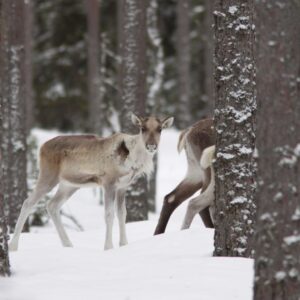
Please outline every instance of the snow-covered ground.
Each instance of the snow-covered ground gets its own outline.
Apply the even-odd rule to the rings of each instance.
[[[153,234],[159,214],[152,214],[149,221],[127,224],[129,245],[119,248],[118,243],[118,226],[114,226],[114,250],[103,251],[105,226],[104,227],[103,208],[91,189],[81,189],[64,205],[64,210],[73,214],[85,228],[83,233],[68,225],[68,233],[75,248],[63,248],[52,224],[44,228],[33,228],[30,233],[24,233],[21,237],[19,251],[10,254],[12,277],[0,279],[0,300],[83,300],[139,300],[150,299],[165,300],[169,299],[226,300],[246,300],[252,298],[253,263],[251,259],[233,258],[212,258],[213,244],[213,230],[204,228],[199,218],[195,218],[191,230],[179,231],[185,210],[186,204],[177,209],[172,217],[166,234],[154,237]],[[163,196],[172,190],[185,174],[186,165],[184,154],[178,156],[176,149],[178,134],[175,130],[167,130],[162,136],[159,154],[158,188],[157,195],[158,213],[161,207]],[[35,130],[40,144],[58,133]]]

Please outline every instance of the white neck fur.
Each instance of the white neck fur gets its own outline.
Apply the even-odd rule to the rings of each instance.
[[[153,154],[148,151],[147,150],[144,144],[141,133],[137,135],[134,135],[129,137],[125,142],[130,154],[129,155],[129,160],[128,162],[131,166],[131,168],[135,169],[139,174],[143,173],[149,176],[153,170],[153,160],[154,152]]]

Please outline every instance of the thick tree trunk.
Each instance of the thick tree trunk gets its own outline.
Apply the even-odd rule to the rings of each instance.
[[[5,72],[5,76],[1,76],[1,102],[2,124],[1,164],[3,175],[3,189],[5,208],[5,212],[8,216],[8,223],[10,231],[13,231],[22,205],[27,195],[26,168],[26,118],[25,114],[26,108],[26,101],[24,97],[24,37],[25,33],[24,28],[24,1],[12,0],[10,1],[4,1],[1,13],[2,24],[1,29],[1,64],[2,72]]]
[[[257,92],[259,108],[258,123],[258,147],[259,161],[258,212],[256,242],[254,299],[275,300],[295,300],[300,298],[300,219],[299,196],[300,182],[300,146],[299,142],[300,126],[300,84],[299,80],[300,70],[300,2],[279,0],[268,2],[258,0],[257,5],[258,54],[257,56],[258,76]]]
[[[146,87],[146,5],[147,1],[131,0],[123,0],[122,7],[123,16],[122,17],[122,30],[121,57],[122,61],[121,74],[121,80],[122,110],[120,118],[122,131],[128,133],[137,133],[137,129],[132,126],[131,119],[131,113],[133,112],[143,116],[145,113]],[[141,177],[128,189],[126,198],[127,212],[127,222],[133,221],[146,220],[148,217],[147,192],[147,181],[145,177]]]
[[[215,164],[216,174],[216,185],[215,189],[216,201],[215,247],[214,256],[240,256],[249,257],[252,253],[252,238],[254,231],[254,224],[256,208],[254,201],[255,185],[255,166],[254,157],[255,131],[254,127],[256,106],[255,91],[254,40],[254,28],[253,23],[254,9],[252,0],[216,0],[214,4],[215,30],[216,43],[215,48],[215,90],[216,94],[215,113],[216,143],[216,155],[217,159]]]
[[[190,19],[189,12],[190,14],[189,0],[177,0],[177,45],[178,69],[179,92],[179,96],[175,121],[179,129],[183,129],[187,128],[190,124],[191,120],[190,105],[189,101],[190,99],[190,62],[191,58],[190,43],[190,28],[189,23]]]
[[[33,28],[33,0],[26,0],[25,3],[25,61],[25,87],[26,109],[26,128],[28,133],[34,124],[34,110],[33,91],[32,84],[33,86],[32,77],[33,79],[32,72],[32,50]]]
[[[104,114],[105,109],[102,100],[101,86],[100,57],[100,37],[99,6],[99,0],[86,0],[87,15],[88,33],[88,84],[89,106],[89,118],[90,130],[100,135],[101,135],[103,130]]]

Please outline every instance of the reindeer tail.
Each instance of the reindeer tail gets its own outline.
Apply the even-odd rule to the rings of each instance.
[[[200,163],[201,167],[204,169],[206,169],[211,166],[214,158],[215,152],[215,145],[214,145],[207,148],[205,148],[201,156]]]
[[[183,130],[180,134],[178,142],[177,149],[178,153],[179,153],[185,148],[186,138],[187,135],[189,131],[189,129],[184,129],[186,130]]]

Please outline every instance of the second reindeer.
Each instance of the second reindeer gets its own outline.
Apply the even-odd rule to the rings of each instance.
[[[207,189],[210,184],[211,174],[211,168],[203,168],[200,161],[204,150],[209,147],[215,145],[215,132],[213,119],[202,119],[182,132],[179,138],[178,147],[178,152],[180,152],[184,149],[186,154],[188,167],[187,172],[183,180],[177,185],[175,189],[165,196],[163,205],[158,223],[154,234],[160,234],[165,232],[169,219],[176,208],[195,193],[201,190],[202,194]],[[211,216],[212,208],[209,212],[209,204],[196,211],[200,213],[204,225],[209,228],[213,228],[214,226]],[[190,212],[191,210],[194,202],[191,202],[190,207]]]

